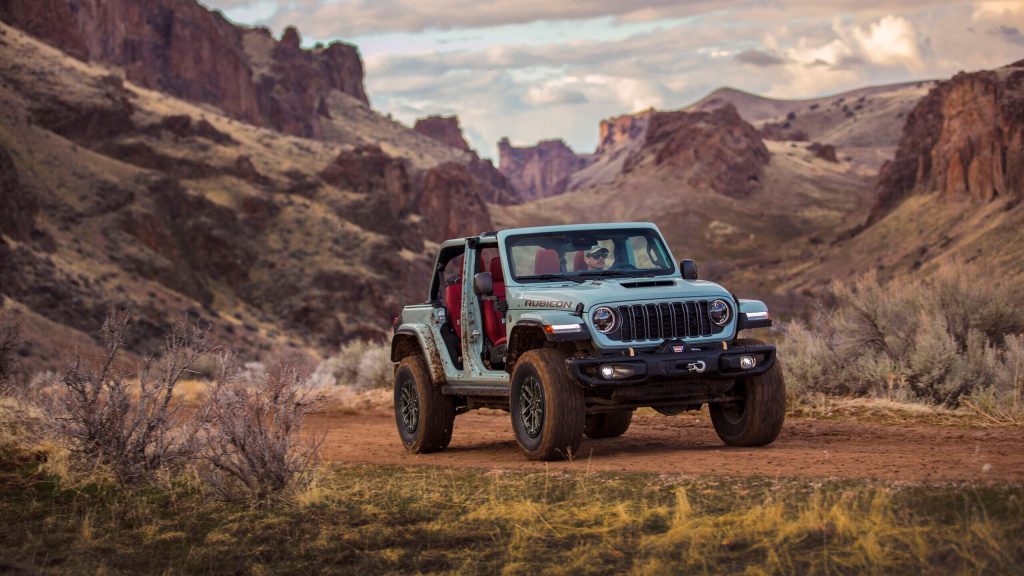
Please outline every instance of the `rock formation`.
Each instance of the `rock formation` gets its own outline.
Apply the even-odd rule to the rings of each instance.
[[[524,200],[511,183],[492,163],[489,159],[481,159],[475,150],[470,147],[464,138],[458,117],[452,116],[431,115],[417,120],[414,126],[414,131],[454,149],[467,153],[469,159],[465,167],[477,182],[474,187],[483,201],[498,204],[514,204]]]
[[[425,236],[438,240],[474,235],[494,229],[487,208],[477,191],[477,182],[465,166],[455,163],[446,163],[429,170],[425,175],[422,190],[416,208],[425,221]]]
[[[21,241],[28,240],[35,224],[35,216],[38,211],[38,202],[35,195],[25,190],[19,178],[17,169],[11,156],[7,149],[0,145],[0,204],[3,208],[0,212],[0,235],[6,235],[13,239]]]
[[[193,0],[75,0],[8,0],[0,4],[0,19],[20,28],[75,57],[123,68],[129,81],[189,100],[213,104],[232,116],[254,124],[265,125],[295,135],[316,136],[318,112],[322,114],[320,104],[330,90],[339,90],[366,103],[362,64],[356,47],[341,43],[306,51],[300,47],[297,33],[291,28],[278,44],[271,39],[267,30],[248,30],[231,24],[219,12],[211,12]],[[264,34],[271,45],[267,51],[259,49],[266,46],[247,37]]]
[[[835,146],[830,144],[823,144],[819,142],[814,142],[805,148],[816,157],[833,163],[838,163],[838,160]]]
[[[743,197],[760,188],[764,168],[770,160],[770,155],[756,129],[741,118],[733,106],[728,105],[709,112],[653,112],[649,115],[643,146],[625,161],[622,172],[628,173],[640,170],[669,170],[688,173],[683,178],[694,188],[708,188],[717,193],[734,197]]]
[[[458,117],[452,116],[430,115],[425,118],[417,119],[413,129],[417,132],[453,148],[469,152],[471,149],[463,136]]]
[[[411,178],[407,163],[403,160],[388,156],[378,147],[366,146],[342,153],[319,174],[324,181],[340,189],[364,195],[365,199],[339,208],[364,228],[392,236],[401,243],[418,238],[417,234],[438,241],[475,234],[493,228],[482,193],[481,184],[465,165],[453,162],[445,163],[428,170],[418,178]],[[413,212],[422,218],[423,225],[410,234],[410,223],[404,218]],[[420,244],[406,246],[415,250],[423,249]]]
[[[642,142],[647,132],[648,121],[654,110],[649,110],[636,114],[623,115],[609,119],[601,120],[599,128],[599,143],[595,155],[605,157],[617,154],[619,150],[628,148],[635,143]]]
[[[542,141],[533,146],[523,147],[513,147],[507,138],[499,140],[499,169],[509,180],[518,193],[520,198],[527,201],[553,196],[566,191],[569,176],[586,165],[586,160],[577,155],[560,139]]]
[[[1024,60],[998,70],[959,74],[935,87],[921,100],[908,117],[899,146],[893,159],[884,165],[879,174],[876,202],[869,221],[877,220],[911,194],[937,192],[946,198],[969,199],[980,204],[1004,197],[1018,202],[1024,195]]]

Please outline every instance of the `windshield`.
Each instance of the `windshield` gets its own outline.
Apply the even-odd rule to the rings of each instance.
[[[511,236],[506,241],[509,265],[513,278],[518,282],[537,282],[557,280],[582,281],[597,277],[648,277],[675,273],[675,268],[658,232],[650,229],[618,229],[604,230],[567,231]]]

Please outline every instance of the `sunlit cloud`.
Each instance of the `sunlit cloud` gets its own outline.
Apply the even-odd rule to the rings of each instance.
[[[470,143],[485,156],[494,156],[496,141],[506,135],[518,146],[561,136],[576,150],[587,152],[596,147],[600,119],[653,107],[664,109],[683,108],[721,85],[782,98],[809,98],[874,84],[947,77],[959,71],[998,67],[1020,59],[1024,36],[1024,0],[971,2],[963,0],[831,0],[825,3],[800,0],[713,2],[706,0],[597,0],[566,3],[537,0],[497,1],[441,0],[429,3],[413,0],[209,0],[205,3],[241,23],[267,26],[279,35],[288,24],[300,28],[305,44],[336,39],[357,43],[364,58],[367,90],[375,107],[408,124],[427,114],[458,114]]]

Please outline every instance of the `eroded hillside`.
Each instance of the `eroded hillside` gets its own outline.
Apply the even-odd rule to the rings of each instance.
[[[380,337],[404,302],[422,300],[436,239],[476,233],[492,226],[484,199],[490,188],[473,173],[472,153],[449,148],[379,115],[353,97],[336,90],[328,96],[321,140],[300,138],[234,119],[216,108],[183,101],[123,79],[121,70],[85,63],[6,25],[0,25],[0,162],[3,166],[0,265],[4,305],[20,316],[32,345],[29,364],[51,367],[66,348],[89,348],[104,315],[113,307],[125,308],[139,318],[132,348],[144,351],[156,346],[168,323],[188,313],[213,325],[216,338],[252,356],[268,350],[318,350],[355,337]]]

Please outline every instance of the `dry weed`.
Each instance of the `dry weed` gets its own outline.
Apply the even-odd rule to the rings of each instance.
[[[195,448],[188,434],[181,433],[175,420],[177,410],[171,403],[176,385],[198,360],[214,349],[207,331],[183,321],[176,324],[166,338],[164,354],[159,360],[146,359],[139,371],[136,391],[126,375],[115,369],[115,361],[123,346],[129,319],[124,313],[114,313],[105,320],[101,333],[104,346],[104,357],[92,362],[76,357],[71,367],[61,378],[61,387],[49,398],[48,412],[58,436],[66,440],[77,464],[83,468],[108,467],[120,482],[130,483],[153,478],[156,473],[168,467],[180,467],[188,462]]]
[[[309,486],[317,470],[320,439],[316,437],[310,442],[301,439],[304,416],[314,408],[317,398],[309,384],[307,375],[293,364],[281,360],[273,361],[266,372],[243,371],[232,357],[225,355],[217,381],[199,415],[201,455],[204,464],[201,469],[201,475],[223,499],[234,501],[262,501],[279,494],[300,492]]]
[[[963,398],[985,396],[1002,407],[1020,407],[1022,390],[1021,377],[1024,355],[1024,309],[1011,296],[1012,290],[998,279],[979,283],[977,278],[988,277],[976,268],[956,262],[940,269],[932,278],[924,280],[898,278],[885,285],[871,272],[849,283],[837,281],[831,285],[838,305],[831,311],[822,311],[808,324],[795,322],[786,327],[780,349],[793,399],[820,393],[835,396],[871,396],[957,407]]]

